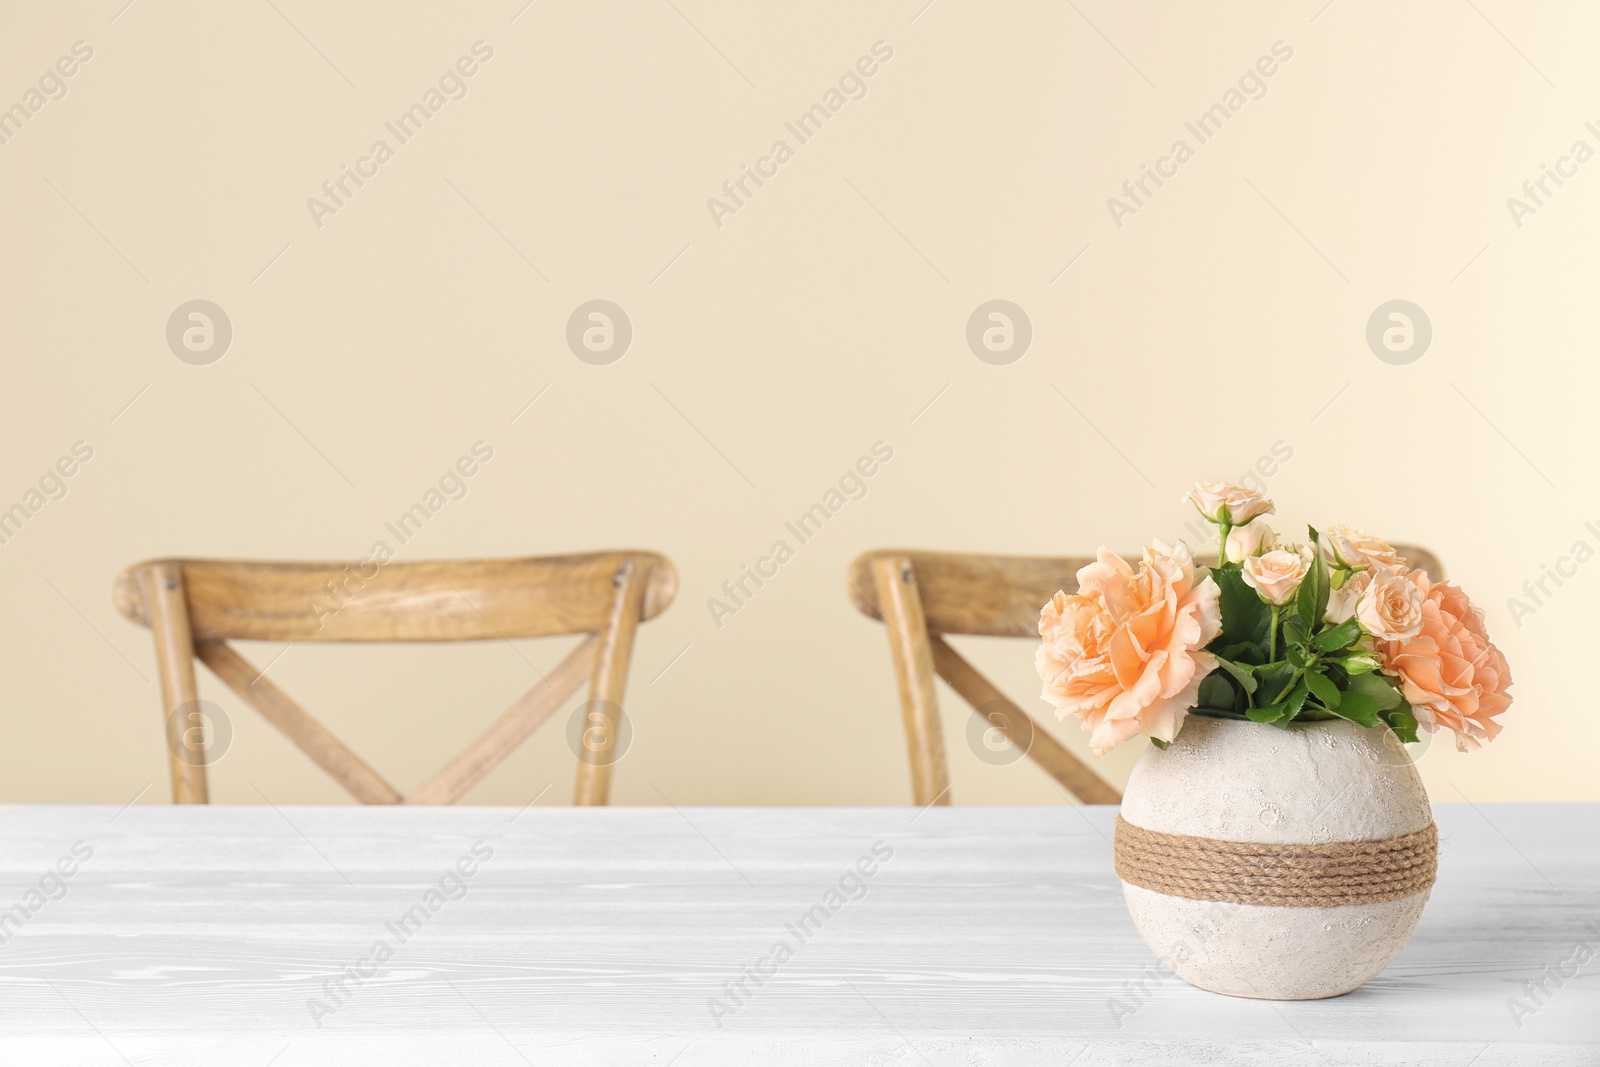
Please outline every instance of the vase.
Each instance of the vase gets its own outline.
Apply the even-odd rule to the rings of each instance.
[[[1189,715],[1175,740],[1163,750],[1152,745],[1132,770],[1116,825],[1116,865],[1129,911],[1140,936],[1170,970],[1198,988],[1235,996],[1279,1000],[1317,999],[1345,994],[1378,974],[1410,940],[1429,894],[1436,866],[1437,837],[1426,792],[1412,762],[1387,726],[1368,728],[1343,720],[1272,725]]]

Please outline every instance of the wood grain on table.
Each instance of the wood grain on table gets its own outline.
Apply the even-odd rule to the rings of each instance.
[[[0,1063],[31,1065],[589,1064],[1209,1064],[1595,1067],[1600,1064],[1600,804],[1439,805],[1440,877],[1415,940],[1382,976],[1347,997],[1298,1004],[1238,1000],[1202,992],[1165,973],[1130,925],[1111,866],[1111,807],[877,809],[186,807],[41,806],[0,808]],[[1510,997],[1531,1008],[1514,1019]]]

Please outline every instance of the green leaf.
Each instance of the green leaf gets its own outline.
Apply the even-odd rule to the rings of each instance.
[[[1286,709],[1285,704],[1279,703],[1265,707],[1248,709],[1246,715],[1252,721],[1262,723],[1273,723],[1284,716]]]
[[[1297,613],[1309,631],[1314,631],[1322,622],[1329,597],[1330,581],[1328,567],[1320,548],[1320,535],[1314,527],[1307,527],[1313,551],[1313,559],[1297,595]]]
[[[1234,708],[1244,703],[1235,687],[1230,683],[1226,674],[1214,671],[1202,680],[1197,697],[1198,705],[1203,707]]]
[[[1383,718],[1402,743],[1414,743],[1418,741],[1418,724],[1408,703],[1402,701],[1401,706],[1383,713]]]
[[[1306,526],[1306,532],[1310,539],[1312,558],[1295,599],[1301,620],[1308,630],[1315,630],[1322,622],[1322,617],[1328,610],[1328,588],[1330,584],[1328,577],[1328,560],[1322,557],[1322,538],[1314,526]]]
[[[1284,701],[1285,715],[1285,721],[1293,719],[1301,710],[1309,694],[1309,689],[1303,678],[1289,693]]]
[[[1309,568],[1298,589],[1295,599],[1296,615],[1309,632],[1320,620],[1315,611],[1317,577],[1315,566]]]
[[[1337,706],[1329,709],[1337,715],[1366,727],[1376,726],[1378,722],[1378,708],[1375,700],[1366,694],[1357,692],[1347,692]]]
[[[1341,695],[1335,684],[1319,671],[1314,671],[1307,674],[1304,679],[1310,691],[1329,710],[1338,711],[1341,703]]]
[[[1378,674],[1369,673],[1351,677],[1346,696],[1352,693],[1358,693],[1373,699],[1377,711],[1389,712],[1404,703],[1399,691],[1382,676]]]
[[[1287,642],[1303,648],[1307,646],[1309,641],[1309,634],[1307,628],[1298,617],[1290,615],[1283,624],[1284,635]]]
[[[1222,635],[1229,644],[1247,642],[1264,646],[1270,625],[1270,608],[1243,579],[1240,567],[1236,564],[1227,564],[1211,570],[1220,590],[1219,604],[1222,623]]]
[[[1315,622],[1309,625],[1320,626],[1324,620],[1331,593],[1331,584],[1327,561],[1320,547],[1320,542],[1312,530],[1315,552],[1312,570],[1318,575],[1317,598],[1315,609]]]
[[[1345,648],[1358,640],[1361,634],[1360,623],[1353,617],[1337,625],[1324,630],[1315,637],[1313,647],[1323,653]]]
[[[1249,669],[1219,655],[1214,657],[1219,667],[1225,671],[1234,678],[1247,694],[1253,694],[1257,688],[1257,680]]]
[[[1296,668],[1304,668],[1308,661],[1304,648],[1292,646],[1285,650],[1285,660]]]
[[[1240,664],[1255,666],[1261,664],[1265,658],[1260,646],[1247,642],[1235,642],[1212,650],[1216,654]]]
[[[1291,684],[1296,669],[1285,661],[1278,661],[1255,669],[1255,673],[1261,683],[1258,691],[1261,702],[1268,704],[1281,700]]]
[[[1151,736],[1150,740],[1153,745],[1159,749],[1164,750],[1168,747],[1168,742]]]

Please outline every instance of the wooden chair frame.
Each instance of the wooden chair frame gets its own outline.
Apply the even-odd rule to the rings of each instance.
[[[1048,733],[944,641],[945,634],[980,635],[1037,639],[1040,608],[1059,590],[1077,591],[1076,572],[1093,559],[1073,557],[1020,557],[947,553],[905,549],[882,549],[860,554],[847,569],[849,596],[859,612],[884,622],[899,693],[910,759],[914,802],[919,806],[951,804],[950,780],[934,679],[937,673],[980,714],[979,708],[1000,709],[988,720],[1014,744],[1030,733],[1025,754],[1082,803],[1119,803],[1122,795]],[[1438,580],[1444,574],[1436,557],[1425,549],[1402,546],[1397,551]]]
[[[452,804],[501,762],[588,680],[590,700],[622,705],[636,625],[665,611],[677,592],[676,570],[664,556],[639,550],[569,556],[473,561],[348,564],[164,559],[138,563],[121,572],[114,585],[114,603],[128,619],[152,629],[167,729],[173,800],[178,803],[208,803],[207,766],[179,758],[182,734],[176,710],[198,698],[193,659],[202,662],[244,702],[259,712],[363,804]],[[229,645],[230,640],[301,642],[435,642],[524,638],[578,633],[588,635],[561,663],[506,710],[487,731],[408,797],[403,795]],[[574,803],[582,805],[606,804],[609,792],[611,761],[579,759]]]

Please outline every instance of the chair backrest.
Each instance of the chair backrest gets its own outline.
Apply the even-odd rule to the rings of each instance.
[[[1076,592],[1076,571],[1094,560],[1086,557],[1021,557],[961,554],[885,548],[864,553],[851,562],[846,574],[851,601],[864,615],[884,621],[897,682],[910,758],[914,800],[918,805],[951,804],[949,775],[934,683],[936,673],[1011,743],[1020,748],[1077,799],[1085,803],[1119,803],[1121,794],[1054,738],[948,645],[943,635],[980,635],[1037,639],[1040,608],[1058,591]],[[1425,549],[1399,545],[1400,555],[1438,579],[1444,575],[1437,559]],[[1212,566],[1215,557],[1199,561]]]
[[[175,803],[206,803],[208,794],[205,760],[189,736],[197,692],[193,661],[195,657],[363,803],[449,804],[463,796],[589,680],[590,714],[613,718],[622,704],[636,624],[662,613],[676,595],[677,577],[672,562],[654,552],[620,551],[570,556],[475,561],[322,563],[163,559],[139,563],[121,572],[114,585],[114,603],[127,618],[153,630]],[[484,734],[410,795],[405,797],[229,645],[230,639],[287,642],[434,642],[522,638],[587,633],[587,637],[560,664],[506,710]],[[579,758],[575,804],[605,804],[608,797],[612,758],[604,741]],[[601,722],[593,736],[614,740],[617,722]]]

